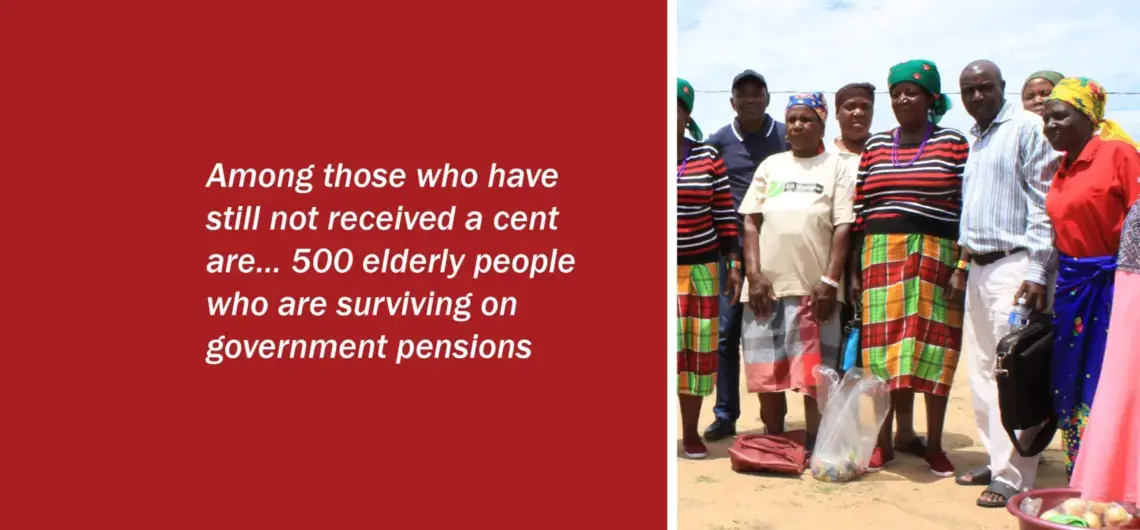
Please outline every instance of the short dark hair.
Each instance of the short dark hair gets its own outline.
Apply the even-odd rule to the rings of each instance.
[[[841,106],[844,101],[852,97],[863,95],[869,99],[873,105],[876,87],[869,83],[850,83],[841,88],[836,94],[835,99],[835,104],[837,108]]]

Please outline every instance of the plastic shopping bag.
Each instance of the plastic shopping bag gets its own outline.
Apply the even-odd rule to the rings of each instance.
[[[825,482],[845,482],[853,480],[864,474],[877,441],[879,431],[889,411],[890,397],[887,382],[873,375],[868,369],[856,367],[847,372],[842,380],[834,369],[821,365],[814,368],[818,383],[817,398],[822,417],[810,463],[813,478]]]

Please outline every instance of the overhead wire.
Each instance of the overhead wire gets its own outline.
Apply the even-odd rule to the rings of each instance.
[[[830,95],[835,95],[836,91],[795,91],[781,90],[779,91],[769,91],[769,94],[794,94],[820,92]],[[1117,92],[1109,91],[1105,94],[1112,95],[1140,95],[1140,92],[1133,92],[1125,91]],[[731,90],[700,90],[698,89],[694,92],[701,93],[731,93]],[[943,94],[950,95],[961,95],[961,92],[943,92]],[[876,91],[875,94],[890,95],[888,91]],[[1020,95],[1021,92],[1006,92],[1005,95]]]

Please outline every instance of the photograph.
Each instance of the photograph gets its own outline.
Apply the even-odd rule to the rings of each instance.
[[[1111,0],[1081,6],[1049,0],[931,2],[894,0],[678,0],[672,62],[676,88],[676,394],[676,508],[679,529],[984,529],[1137,528],[1140,469],[1140,130],[1140,4]]]

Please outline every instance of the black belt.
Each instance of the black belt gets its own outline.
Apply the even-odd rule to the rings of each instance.
[[[1001,251],[997,251],[981,254],[971,254],[971,261],[981,266],[986,266],[1006,257],[1027,250],[1024,248],[1019,247],[1011,250]]]

